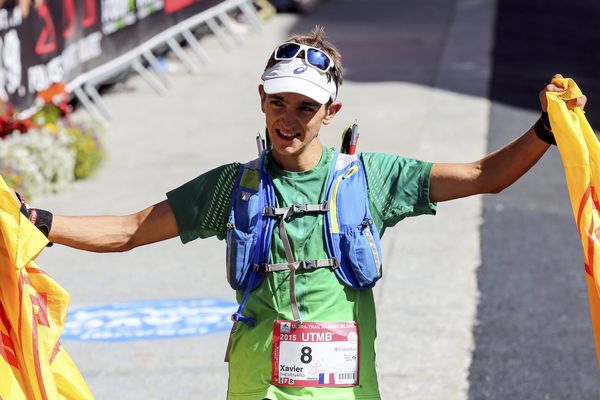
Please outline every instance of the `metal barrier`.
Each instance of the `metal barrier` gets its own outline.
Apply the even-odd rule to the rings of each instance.
[[[243,39],[233,26],[229,12],[238,11],[242,13],[250,24],[256,30],[262,30],[262,25],[253,4],[252,0],[226,0],[213,7],[182,21],[142,43],[132,50],[102,65],[83,73],[66,83],[66,91],[73,94],[90,114],[104,122],[110,122],[111,114],[98,91],[98,87],[112,77],[128,70],[133,70],[159,94],[164,94],[169,90],[170,84],[168,77],[161,68],[153,50],[161,46],[167,46],[190,73],[196,73],[199,69],[195,60],[188,56],[179,43],[178,38],[186,43],[201,63],[206,63],[211,60],[192,31],[205,24],[226,51],[231,51],[235,45],[243,45]]]

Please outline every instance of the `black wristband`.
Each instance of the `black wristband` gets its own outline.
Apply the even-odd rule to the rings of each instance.
[[[53,215],[51,212],[45,210],[39,209],[30,208],[30,214],[29,219],[47,238],[48,236],[52,225]]]
[[[47,238],[52,227],[53,215],[51,212],[45,210],[32,208],[21,197],[17,192],[16,194],[21,203],[20,212],[32,222]],[[50,241],[46,247],[50,247],[54,244]]]
[[[533,126],[533,129],[537,137],[541,140],[551,145],[556,145],[556,141],[553,132],[552,134],[548,113],[543,111],[540,117]]]

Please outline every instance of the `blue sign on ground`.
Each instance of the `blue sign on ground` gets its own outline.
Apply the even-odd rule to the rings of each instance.
[[[160,339],[187,336],[197,336],[229,331],[231,327],[230,315],[236,310],[237,304],[231,300],[195,298],[195,299],[163,300],[143,301],[113,304],[77,309],[68,313],[63,334],[60,338],[87,341],[122,341]]]

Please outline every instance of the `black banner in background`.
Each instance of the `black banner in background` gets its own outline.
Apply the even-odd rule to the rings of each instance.
[[[135,49],[146,41],[177,23],[208,9],[223,0],[45,0],[38,8],[32,8],[26,18],[22,17],[19,7],[0,9],[0,101],[11,104],[22,111],[33,104],[36,93],[56,82],[68,83],[83,73],[91,70]]]

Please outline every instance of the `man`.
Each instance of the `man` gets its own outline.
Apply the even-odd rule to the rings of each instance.
[[[228,242],[228,275],[241,305],[236,315],[227,352],[230,372],[228,399],[273,399],[294,398],[345,399],[379,399],[375,363],[375,307],[371,289],[380,275],[379,236],[407,216],[435,213],[436,203],[482,193],[496,193],[509,186],[533,166],[548,149],[553,139],[545,116],[517,140],[478,161],[461,164],[435,164],[379,153],[364,153],[358,158],[339,154],[322,146],[319,137],[321,126],[329,124],[343,105],[336,98],[344,77],[339,52],[324,37],[322,29],[317,28],[311,35],[292,37],[273,52],[264,71],[259,93],[271,148],[255,163],[240,167],[237,163],[227,164],[205,173],[167,194],[167,200],[127,216],[76,217],[54,216],[41,210],[24,212],[37,214],[37,224],[46,230],[52,242],[94,252],[126,251],[139,246],[179,236],[184,243],[194,239],[215,236]],[[548,85],[540,94],[542,110],[546,110],[545,91],[562,91],[559,87]],[[584,97],[570,103],[568,107],[585,106]]]

